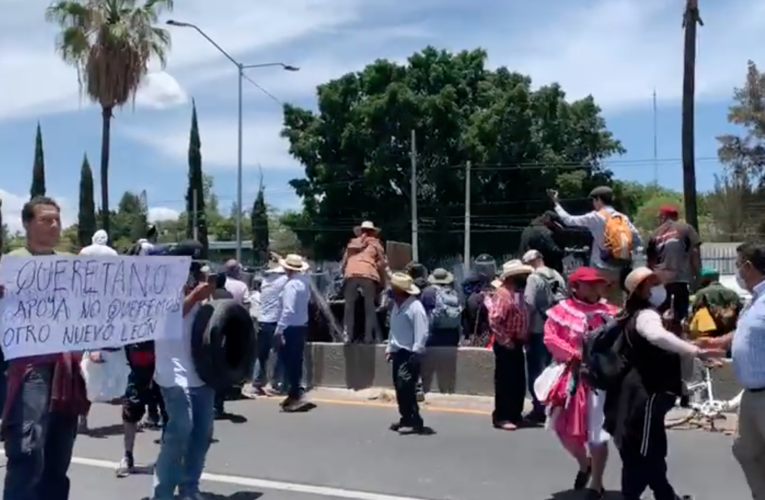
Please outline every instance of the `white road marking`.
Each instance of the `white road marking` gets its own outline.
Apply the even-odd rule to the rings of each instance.
[[[257,489],[284,491],[353,500],[427,500],[422,498],[410,497],[352,490],[347,489],[287,482],[211,473],[202,473],[202,480]],[[79,457],[72,457],[72,463],[78,465],[108,469],[115,469],[120,463],[104,460]]]

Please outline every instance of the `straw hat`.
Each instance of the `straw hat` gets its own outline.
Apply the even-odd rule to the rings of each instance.
[[[495,289],[497,289],[501,287],[503,282],[498,279],[496,279],[491,282],[491,286]]]
[[[261,271],[265,274],[283,274],[286,270],[280,265],[276,262],[270,261],[266,270]]]
[[[279,260],[279,266],[287,270],[302,272],[308,270],[310,266],[303,258],[302,256],[295,254],[288,254],[284,259]]]
[[[652,270],[647,267],[637,267],[629,273],[625,279],[625,288],[630,296],[646,279],[656,275]]]
[[[380,228],[376,227],[373,222],[369,221],[363,221],[360,226],[354,227],[354,232],[357,236],[361,234],[362,230],[369,230],[379,234]]]
[[[406,273],[396,272],[391,275],[390,282],[391,287],[401,291],[403,291],[411,295],[416,295],[420,293],[420,289],[415,285],[412,278]]]
[[[454,282],[454,278],[453,274],[442,268],[437,268],[429,275],[427,279],[428,283],[435,285],[450,285]]]
[[[500,275],[498,279],[503,282],[508,278],[513,276],[522,275],[527,275],[531,274],[534,270],[532,267],[524,264],[518,259],[514,259],[507,262],[502,265],[502,269]]]

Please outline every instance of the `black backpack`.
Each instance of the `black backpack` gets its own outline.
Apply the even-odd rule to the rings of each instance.
[[[608,390],[618,385],[629,370],[628,354],[631,347],[626,332],[630,318],[626,317],[614,318],[601,313],[596,313],[605,320],[604,324],[588,332],[585,336],[582,348],[582,375],[589,386],[594,389],[601,390]]]

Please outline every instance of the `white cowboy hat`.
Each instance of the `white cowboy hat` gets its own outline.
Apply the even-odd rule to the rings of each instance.
[[[415,285],[412,278],[407,273],[396,272],[391,275],[390,280],[390,286],[398,290],[403,291],[411,295],[416,295],[420,293],[420,289]]]
[[[353,232],[357,235],[361,234],[362,230],[370,230],[379,233],[381,229],[376,227],[373,222],[369,221],[363,221],[360,226],[355,227]]]
[[[310,266],[303,258],[302,256],[295,254],[288,254],[287,256],[279,261],[279,266],[287,270],[302,272],[308,270]]]
[[[513,276],[522,275],[526,275],[531,274],[534,270],[532,267],[524,264],[518,259],[514,259],[507,262],[502,265],[502,269],[500,275],[498,279],[503,282],[508,278]]]
[[[427,279],[428,283],[435,285],[449,285],[454,282],[454,278],[453,274],[442,268],[437,268],[429,275]]]
[[[624,287],[627,291],[628,295],[632,295],[641,284],[647,279],[657,274],[648,267],[637,267],[628,274],[625,279]]]

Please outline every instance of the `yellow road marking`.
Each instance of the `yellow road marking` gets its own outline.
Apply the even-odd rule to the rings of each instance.
[[[328,398],[317,398],[308,396],[307,402],[318,404],[328,404],[352,406],[362,406],[382,408],[396,408],[396,404],[377,401],[364,401]],[[426,403],[421,405],[421,409],[432,412],[458,414],[486,416],[490,416],[492,412],[484,410],[461,408],[432,405]],[[280,398],[259,397],[260,400],[276,401],[280,401]]]

